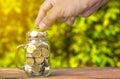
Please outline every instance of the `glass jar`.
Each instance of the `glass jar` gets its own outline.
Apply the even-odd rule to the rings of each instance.
[[[24,69],[26,73],[28,76],[29,77],[44,77],[49,75],[50,73],[50,68],[49,61],[50,51],[48,43],[46,37],[46,33],[44,32],[40,32],[32,31],[34,32],[29,32],[27,36],[28,36],[27,42],[26,44],[22,44],[17,47],[16,50],[15,59],[16,57],[16,63],[17,67]]]

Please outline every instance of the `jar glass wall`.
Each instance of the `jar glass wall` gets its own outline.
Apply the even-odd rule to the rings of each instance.
[[[24,55],[25,59],[25,63],[24,66],[22,66],[26,73],[29,77],[41,77],[48,76],[50,73],[50,67],[49,62],[50,50],[49,45],[46,38],[47,37],[45,32],[40,32],[32,31],[34,32],[29,32],[27,36],[28,37],[27,40],[26,44],[23,46],[22,47],[24,48],[25,52],[25,57]],[[19,56],[17,55],[18,53],[20,47],[21,49],[21,46],[19,46],[17,47],[16,56]],[[17,59],[19,59],[18,57]],[[19,65],[18,67],[20,67]]]

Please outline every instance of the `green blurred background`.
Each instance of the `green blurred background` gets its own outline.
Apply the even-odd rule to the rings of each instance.
[[[75,22],[72,26],[69,26],[64,23],[54,23],[50,29],[46,31],[48,34],[48,40],[50,44],[51,48],[51,55],[50,59],[52,68],[65,67],[109,67],[120,67],[120,0],[110,0],[109,3],[108,3],[95,13],[91,16],[87,18],[84,18],[78,17]],[[15,67],[15,61],[14,57],[16,46],[21,45],[19,44],[25,43],[26,39],[26,32],[34,30],[34,25],[37,14],[40,6],[44,0],[0,0],[0,67],[11,67],[9,68]]]

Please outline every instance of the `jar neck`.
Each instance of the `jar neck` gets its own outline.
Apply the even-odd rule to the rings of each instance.
[[[33,41],[38,42],[45,41],[43,42],[47,41],[46,38],[33,38],[29,37],[27,40],[29,41],[27,42],[32,42]]]

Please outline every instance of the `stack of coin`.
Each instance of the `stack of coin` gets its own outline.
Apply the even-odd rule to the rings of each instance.
[[[40,75],[44,74],[45,71],[46,73],[45,67],[48,67],[49,66],[48,62],[49,52],[48,47],[44,45],[42,45],[38,48],[37,46],[33,45],[28,45],[26,51],[27,51],[26,56],[26,64],[30,66],[31,68],[31,74],[34,75]]]
[[[46,41],[46,33],[42,32],[38,32],[32,31],[34,32],[28,33],[29,41],[28,45],[27,43],[25,50],[26,48],[26,64],[25,69],[29,75],[30,74],[32,76],[41,76],[46,74],[46,72],[48,72],[49,65],[48,61],[49,57],[49,47],[47,42]]]

